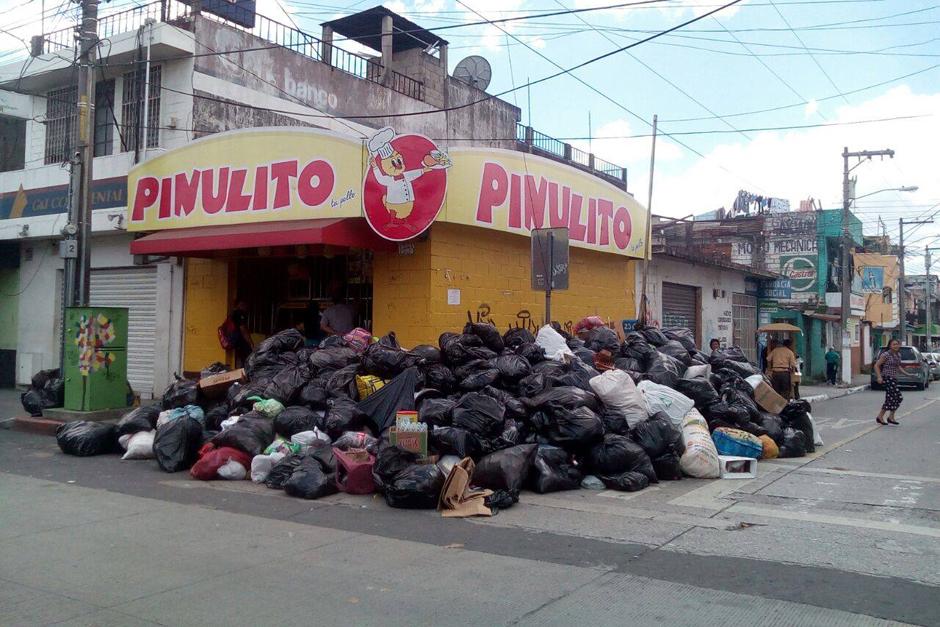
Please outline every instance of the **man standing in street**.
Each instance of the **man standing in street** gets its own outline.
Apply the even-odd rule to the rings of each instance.
[[[792,397],[792,380],[791,376],[796,368],[796,362],[795,355],[792,350],[788,347],[789,340],[785,340],[783,344],[773,349],[767,356],[767,374],[771,380],[771,384],[775,391],[785,399],[790,400]]]
[[[827,384],[835,386],[837,382],[837,376],[839,365],[841,358],[840,354],[831,345],[825,355],[827,379]]]

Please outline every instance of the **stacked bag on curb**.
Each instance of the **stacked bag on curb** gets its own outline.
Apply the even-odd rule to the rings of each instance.
[[[247,479],[296,497],[312,499],[343,491],[352,494],[380,493],[391,507],[435,509],[450,474],[459,467],[465,483],[484,490],[488,512],[513,505],[523,489],[544,493],[588,487],[635,491],[660,481],[719,477],[719,455],[731,450],[759,457],[798,456],[812,450],[814,437],[808,403],[793,400],[778,414],[770,414],[756,403],[752,377],[758,372],[735,347],[709,357],[698,351],[689,330],[644,328],[621,339],[598,319],[586,318],[575,338],[556,325],[545,325],[535,335],[522,327],[502,333],[490,324],[468,323],[460,333],[444,332],[435,344],[402,349],[393,332],[371,343],[362,329],[306,349],[302,334],[292,329],[267,338],[247,360],[244,378],[209,399],[197,381],[177,380],[166,391],[159,406],[136,408],[110,429],[64,424],[58,443],[64,452],[84,455],[126,450],[124,459],[154,459],[167,473],[188,470],[196,479]],[[390,444],[390,431],[399,412],[414,412],[427,429],[428,456],[424,457]],[[217,375],[221,368],[214,364],[202,376]]]

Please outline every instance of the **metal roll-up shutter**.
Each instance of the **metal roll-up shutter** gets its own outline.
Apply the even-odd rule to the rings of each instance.
[[[697,333],[698,323],[698,300],[696,287],[663,282],[662,287],[662,327],[666,328],[673,327],[681,327],[690,329],[693,333]]]
[[[128,380],[132,388],[143,398],[152,398],[154,391],[154,364],[157,314],[157,269],[153,267],[142,268],[92,269],[90,280],[90,306],[125,307],[129,309],[127,348]]]

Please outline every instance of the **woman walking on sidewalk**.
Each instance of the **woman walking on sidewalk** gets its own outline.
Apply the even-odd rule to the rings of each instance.
[[[884,425],[888,424],[899,425],[895,418],[895,413],[904,399],[898,387],[897,376],[899,372],[912,375],[901,364],[900,350],[901,344],[899,340],[893,338],[889,343],[888,349],[879,357],[874,366],[878,384],[883,386],[886,393],[884,402],[876,420],[879,424]],[[884,418],[886,411],[889,415],[885,423]]]

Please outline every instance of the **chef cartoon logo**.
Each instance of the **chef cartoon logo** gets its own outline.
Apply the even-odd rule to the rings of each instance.
[[[392,128],[387,127],[378,131],[369,141],[369,166],[364,180],[363,205],[366,218],[373,230],[384,238],[393,241],[405,241],[422,233],[430,226],[442,208],[446,192],[447,170],[452,164],[447,154],[439,150],[431,140],[421,135],[397,135]]]

